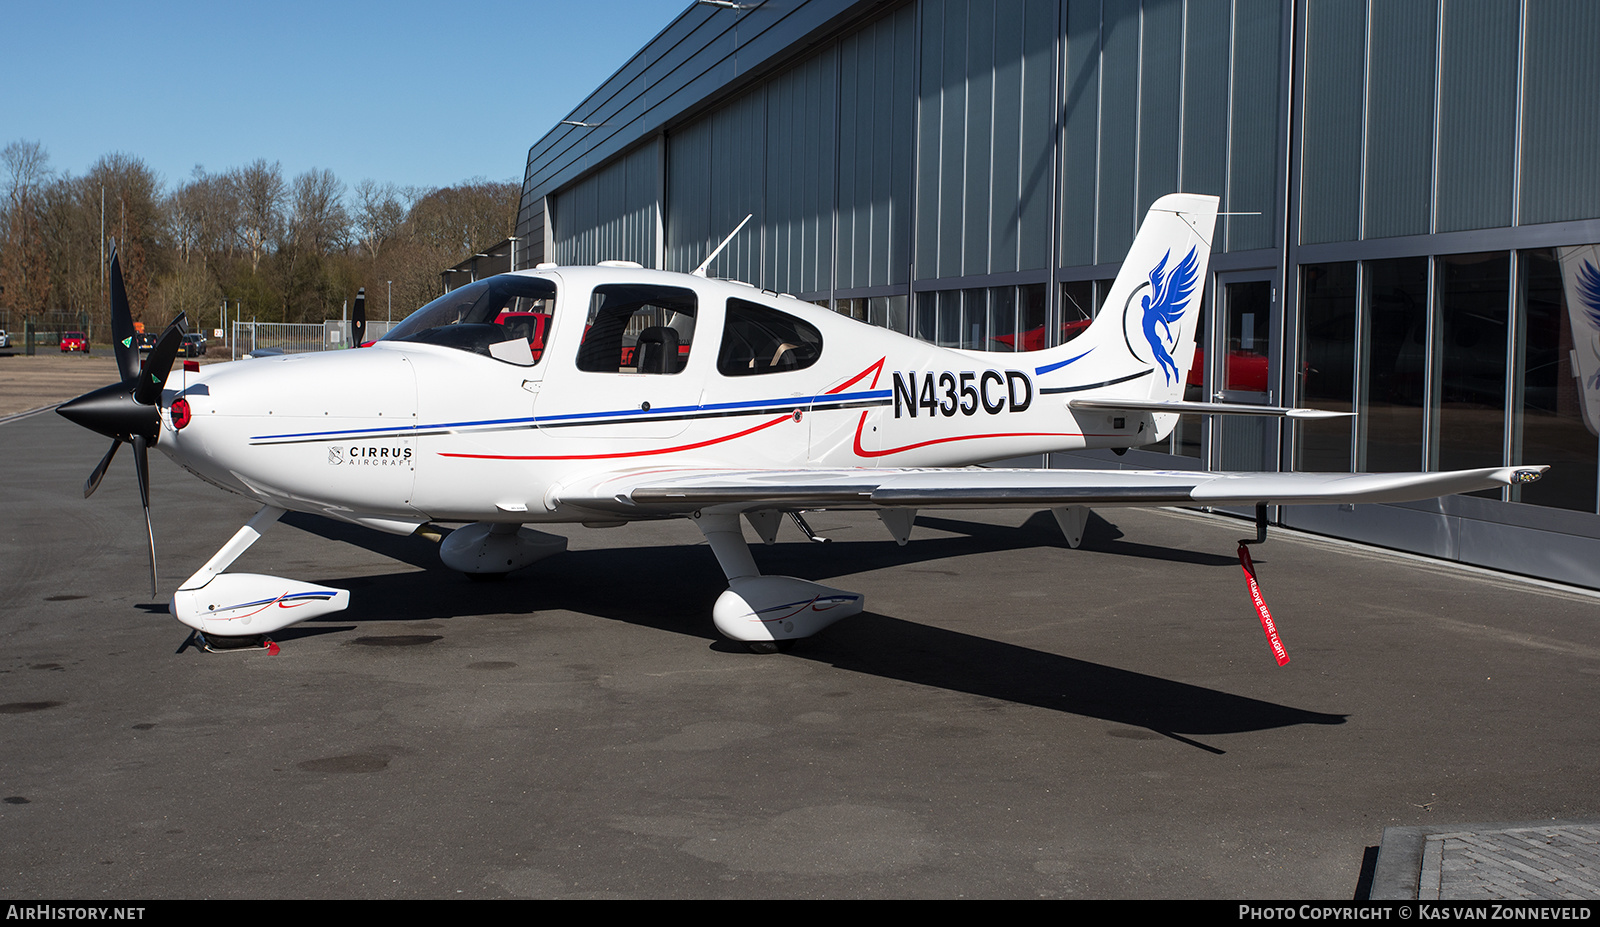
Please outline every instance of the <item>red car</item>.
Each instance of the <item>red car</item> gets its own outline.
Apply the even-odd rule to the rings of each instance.
[[[78,352],[88,354],[89,346],[85,335],[81,332],[65,332],[59,343],[62,353]]]

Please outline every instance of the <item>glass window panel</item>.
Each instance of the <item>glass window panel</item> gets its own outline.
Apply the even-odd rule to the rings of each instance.
[[[840,299],[836,301],[835,311],[841,314],[860,321],[868,321],[868,299]]]
[[[718,356],[718,372],[728,377],[757,376],[802,370],[816,363],[822,350],[822,336],[816,328],[803,320],[763,305],[737,299],[729,299],[722,341]]]
[[[911,329],[909,314],[909,297],[902,295],[884,297],[874,297],[869,302],[869,317],[873,324],[882,325],[896,332],[909,333]]]
[[[958,347],[962,341],[962,290],[939,290],[938,293],[927,293],[930,312],[925,338],[942,347]]]
[[[1227,347],[1223,375],[1223,388],[1264,394],[1270,390],[1269,363],[1269,334],[1272,300],[1272,284],[1268,281],[1248,281],[1226,285],[1227,317]],[[1200,365],[1197,350],[1196,368]]]
[[[1424,403],[1427,368],[1427,284],[1428,262],[1426,258],[1408,258],[1365,263],[1366,310],[1363,328],[1363,399],[1360,410],[1360,470],[1371,472],[1413,471],[1423,467]]]
[[[962,309],[961,324],[954,343],[963,349],[982,350],[986,348],[989,310],[988,290],[983,289],[960,290]]]
[[[1096,305],[1093,281],[1074,281],[1062,283],[1061,316],[1061,343],[1069,342],[1083,333],[1091,322]]]
[[[1181,415],[1172,435],[1173,453],[1182,456],[1197,459],[1202,458],[1203,440],[1204,416],[1192,415]],[[1190,389],[1186,391],[1186,400],[1189,393],[1197,391]],[[1188,401],[1201,401],[1198,399],[1191,399]]]
[[[917,294],[915,327],[912,333],[915,338],[933,343],[937,340],[938,292],[924,292]]]
[[[1505,251],[1485,254],[1439,256],[1438,386],[1435,395],[1438,434],[1435,456],[1439,469],[1462,469],[1502,465],[1504,454],[1507,342],[1509,331],[1509,256]],[[1484,494],[1499,499],[1498,489]]]
[[[1520,252],[1519,259],[1525,286],[1522,302],[1519,368],[1522,380],[1513,433],[1512,462],[1551,466],[1540,482],[1513,488],[1514,501],[1589,512],[1596,510],[1597,438],[1587,421],[1582,394],[1584,387],[1572,365],[1576,340],[1566,296],[1569,291],[1561,269],[1566,262],[1576,274],[1587,256],[1598,267],[1600,260],[1594,260],[1596,249],[1584,248]],[[1600,335],[1580,317],[1578,335],[1592,342]]]
[[[1111,289],[1115,283],[1115,279],[1106,279],[1096,281],[1095,297],[1096,302],[1095,307],[1095,314],[1098,315],[1109,295]]]
[[[1044,331],[1047,321],[1047,307],[1048,285],[1044,283],[1019,286],[1019,312],[1018,331],[1025,332],[1036,330]],[[1027,350],[1024,345],[1018,350]]]
[[[521,366],[535,366],[543,356],[550,323],[556,301],[556,284],[547,278],[499,275],[455,289],[417,310],[386,334],[382,340],[433,344],[476,353]]]
[[[688,359],[693,339],[696,308],[695,294],[692,290],[648,285],[610,285],[594,288],[584,336],[578,351],[577,366],[581,371],[668,374],[681,372]]]
[[[1019,351],[1019,334],[1017,304],[1017,287],[991,287],[989,303],[989,319],[987,339],[980,349],[994,351]]]
[[[1346,412],[1353,411],[1355,374],[1357,307],[1357,266],[1355,261],[1302,266],[1296,406]],[[1313,472],[1350,472],[1353,423],[1352,419],[1295,422],[1295,465],[1298,470]]]

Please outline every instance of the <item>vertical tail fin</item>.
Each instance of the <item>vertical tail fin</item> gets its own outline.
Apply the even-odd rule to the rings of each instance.
[[[1078,339],[1037,354],[1040,376],[1059,370],[1059,385],[1087,389],[1098,384],[1106,388],[1098,394],[1162,401],[1181,399],[1195,351],[1195,340],[1218,205],[1216,196],[1171,193],[1153,203],[1138,231],[1100,313]]]

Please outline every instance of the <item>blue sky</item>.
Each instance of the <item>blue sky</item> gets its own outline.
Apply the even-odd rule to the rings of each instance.
[[[312,167],[331,170],[350,187],[364,179],[428,187],[451,185],[475,176],[521,181],[528,148],[689,5],[689,0],[455,0],[451,2],[177,2],[53,2],[0,0],[0,147],[20,139],[41,142],[55,171],[82,174],[98,157],[118,150],[139,157],[162,177],[169,190],[198,164],[215,173],[257,160],[280,161],[288,179]]]

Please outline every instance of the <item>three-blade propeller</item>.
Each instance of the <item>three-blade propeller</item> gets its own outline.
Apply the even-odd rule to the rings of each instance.
[[[85,394],[58,406],[57,413],[78,424],[112,439],[111,447],[87,479],[83,490],[86,498],[96,490],[122,443],[133,445],[141,500],[144,510],[150,554],[152,595],[156,594],[157,578],[153,529],[150,522],[148,448],[160,438],[160,397],[186,331],[186,316],[181,312],[169,325],[141,364],[135,342],[135,332],[118,257],[113,251],[111,266],[111,317],[113,338],[121,381]]]

